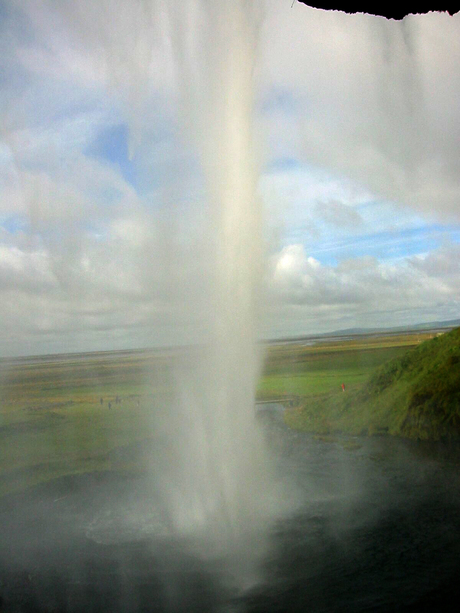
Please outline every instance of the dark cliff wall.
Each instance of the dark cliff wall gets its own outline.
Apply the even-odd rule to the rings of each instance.
[[[361,0],[296,0],[311,7],[327,10],[338,10],[349,13],[366,13],[399,20],[410,14],[418,14],[436,11],[448,12],[451,16],[460,10],[459,3],[441,3],[438,7],[434,1],[430,3],[404,2],[365,2]]]

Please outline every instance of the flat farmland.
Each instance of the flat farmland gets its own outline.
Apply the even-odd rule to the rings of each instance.
[[[361,385],[376,368],[388,360],[401,355],[409,349],[434,336],[434,332],[393,335],[376,335],[326,341],[312,345],[297,343],[271,346],[267,351],[263,374],[259,386],[258,396],[262,399],[295,396],[305,397],[339,391],[343,382],[347,389]]]
[[[153,391],[161,392],[159,383],[151,384],[158,372],[164,370],[165,358],[148,355],[107,353],[75,356],[51,356],[44,359],[25,359],[2,362],[0,372],[0,494],[32,485],[59,476],[97,470],[129,470],[133,468],[130,453],[121,461],[120,451],[145,439],[149,405]]]
[[[145,468],[145,449],[155,436],[149,420],[153,405],[163,407],[167,417],[168,406],[168,367],[178,354],[172,351],[148,352],[124,351],[0,360],[0,495],[28,487],[60,476],[97,471],[138,471]],[[278,399],[292,405],[309,397],[339,390],[343,382],[347,388],[359,386],[377,366],[434,335],[430,333],[393,336],[373,336],[348,339],[333,339],[313,345],[298,343],[274,344],[266,347],[264,367],[256,396],[261,400]]]

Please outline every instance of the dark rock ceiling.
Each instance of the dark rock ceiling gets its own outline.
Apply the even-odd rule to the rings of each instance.
[[[452,15],[456,13],[460,10],[460,4],[450,3],[441,4],[438,7],[435,2],[428,3],[406,2],[400,2],[392,0],[374,2],[359,0],[315,0],[296,0],[313,8],[329,10],[339,10],[348,13],[366,13],[399,20],[410,14],[422,14],[434,11],[441,12],[446,12]]]

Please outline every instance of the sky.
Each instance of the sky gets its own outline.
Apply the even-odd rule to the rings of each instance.
[[[187,114],[188,98],[206,92],[206,81],[196,64],[197,50],[206,38],[206,23],[196,24],[196,1],[150,0],[128,3],[117,0],[0,0],[0,356],[134,348],[196,342],[206,321],[209,275],[215,240],[203,206],[203,170],[189,132],[199,132],[203,124]],[[460,318],[460,16],[437,13],[407,16],[401,22],[368,15],[318,10],[290,0],[254,0],[253,126],[254,154],[259,170],[257,188],[263,212],[264,264],[259,335],[264,338],[307,335],[355,327],[396,326]]]

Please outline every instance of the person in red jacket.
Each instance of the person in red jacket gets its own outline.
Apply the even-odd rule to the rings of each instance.
[[[342,388],[343,393],[345,390],[345,385],[343,382],[341,386]]]

